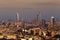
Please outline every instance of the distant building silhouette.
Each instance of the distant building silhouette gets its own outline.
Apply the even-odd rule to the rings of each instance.
[[[19,13],[17,11],[16,17],[16,21],[19,21]]]
[[[54,27],[55,21],[55,20],[54,16],[51,16],[51,27]]]

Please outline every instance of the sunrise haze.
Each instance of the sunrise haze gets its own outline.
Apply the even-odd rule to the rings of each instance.
[[[59,19],[60,15],[60,0],[0,0],[0,20],[9,20],[7,19],[17,20],[15,19],[16,15],[17,11],[18,12],[20,16],[20,19],[26,19],[30,20],[31,19],[36,18],[36,14],[40,13],[39,12],[39,10],[42,16],[42,18],[47,19],[47,20],[50,19],[51,16],[55,16],[59,21],[60,17]],[[33,15],[34,15],[34,16],[33,17]]]

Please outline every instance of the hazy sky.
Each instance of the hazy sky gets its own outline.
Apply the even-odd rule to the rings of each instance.
[[[30,20],[31,19],[36,18],[36,14],[38,14],[40,10],[42,16],[41,17],[45,19],[50,19],[50,16],[55,16],[58,21],[60,18],[60,0],[0,0],[0,20],[5,20],[10,19],[15,20],[16,15],[17,11],[18,13],[19,11],[20,19],[26,19]]]

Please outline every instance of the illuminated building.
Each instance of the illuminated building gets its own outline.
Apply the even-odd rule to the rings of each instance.
[[[52,16],[51,17],[51,27],[54,27],[55,22],[55,18]]]

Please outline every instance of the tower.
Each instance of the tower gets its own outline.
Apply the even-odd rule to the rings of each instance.
[[[39,15],[40,13],[36,15],[36,25],[39,25]]]
[[[37,23],[40,19],[41,22],[41,17],[40,10],[36,16],[37,18]]]
[[[37,16],[37,23],[39,20],[39,14],[35,15]]]
[[[54,27],[55,21],[55,20],[54,16],[51,16],[51,27]]]
[[[16,17],[16,21],[19,21],[19,13],[17,11]]]
[[[46,27],[45,26],[45,21],[46,23],[45,19],[42,19],[42,26]]]

